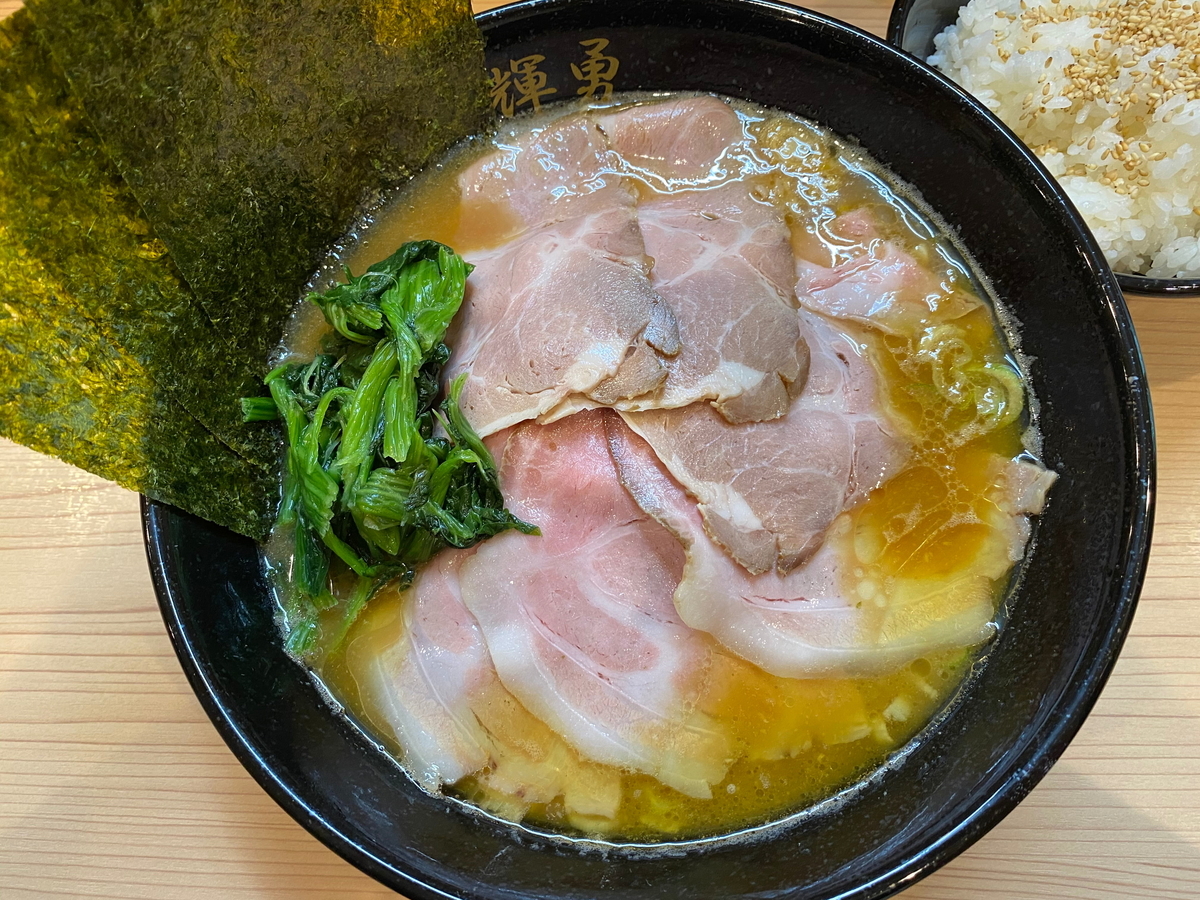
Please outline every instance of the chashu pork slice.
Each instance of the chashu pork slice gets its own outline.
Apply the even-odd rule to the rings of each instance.
[[[832,318],[849,320],[886,333],[909,333],[922,326],[933,312],[944,318],[956,318],[978,308],[982,302],[973,292],[956,291],[949,279],[950,269],[946,261],[935,257],[940,272],[922,263],[895,242],[882,238],[870,212],[862,208],[843,214],[830,223],[830,232],[848,245],[844,250],[853,254],[850,259],[829,268],[800,257],[796,259],[796,294],[802,306]]]
[[[418,784],[432,794],[473,774],[477,783],[476,802],[515,821],[520,819],[531,804],[560,801],[571,820],[581,826],[602,830],[616,818],[621,798],[621,773],[585,761],[514,699],[499,681],[478,624],[463,604],[457,581],[461,566],[474,550],[446,550],[421,570],[410,589],[401,596],[397,615],[368,614],[365,625],[347,648],[346,661],[363,703],[381,733],[393,735],[403,765]]]
[[[510,436],[499,472],[506,503],[516,515],[542,527],[541,537],[508,532],[485,542],[460,570],[462,599],[478,621],[502,684],[528,709],[586,758],[650,775],[689,796],[705,798],[723,778],[730,761],[728,739],[695,705],[705,686],[713,650],[710,640],[684,625],[672,601],[685,563],[683,550],[676,538],[636,505],[620,483],[607,443],[605,420],[611,411],[584,411],[549,425],[523,425]]]
[[[821,317],[803,310],[794,312],[812,356],[806,385],[782,419],[734,426],[705,404],[676,409],[621,413],[628,425],[649,443],[668,470],[696,500],[708,534],[753,575],[777,569],[784,575],[815,552],[833,520],[901,467],[909,455],[906,443],[896,434],[879,401],[876,374],[858,342]]]
[[[481,632],[462,602],[457,580],[460,567],[473,550],[444,551],[421,570],[402,602],[399,622],[390,623],[385,636],[377,628],[350,643],[347,653],[348,664],[367,707],[375,710],[396,738],[404,767],[421,786],[431,793],[485,767],[489,761],[489,738],[472,709],[498,681]]]
[[[908,583],[866,597],[853,587],[857,561],[852,534],[835,534],[806,563],[784,576],[774,571],[754,576],[731,560],[709,537],[696,505],[666,471],[650,447],[618,422],[609,422],[609,442],[623,482],[641,507],[672,531],[687,550],[687,562],[674,602],[685,623],[711,634],[727,648],[770,673],[783,677],[862,676],[887,672],[930,653],[981,644],[994,634],[994,577],[1002,577],[1025,544],[1024,514],[1038,512],[1050,481],[1040,468],[997,458],[1011,485],[996,505],[997,560],[991,571],[975,569],[959,580]],[[835,532],[852,530],[845,516],[833,527]]]
[[[467,255],[476,268],[468,280],[466,298],[448,342],[454,349],[446,371],[448,378],[468,372],[460,405],[481,437],[543,414],[573,394],[607,403],[654,390],[666,377],[666,359],[679,351],[678,331],[670,309],[650,285],[644,243],[637,224],[635,197],[627,181],[614,171],[616,162],[592,116],[581,114],[558,119],[543,130],[483,157],[459,176],[463,216],[502,211],[515,222],[515,236],[500,247]]]
[[[735,111],[725,102],[715,97],[703,95],[694,97],[649,102],[598,115],[598,122],[613,149],[629,164],[662,189],[721,181],[725,176],[726,153],[744,138],[742,124]]]
[[[702,188],[669,194],[645,192],[638,205],[638,221],[648,254],[653,260],[652,285],[671,307],[679,327],[681,351],[668,362],[666,379],[657,390],[611,404],[629,410],[679,407],[709,399],[724,418],[735,423],[769,420],[783,415],[803,384],[809,355],[795,317],[795,268],[788,230],[778,209],[753,197],[751,183],[740,179],[728,180],[724,155],[744,139],[741,121],[731,107],[714,97],[703,96],[631,107],[598,119],[615,152],[661,187],[695,184]]]

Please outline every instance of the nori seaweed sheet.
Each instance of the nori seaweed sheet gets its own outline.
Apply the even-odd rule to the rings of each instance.
[[[44,303],[25,304],[32,288],[44,297],[55,288],[33,263],[12,253],[13,245],[0,240],[0,415],[0,434],[36,450],[50,454],[121,485],[262,541],[269,531],[278,489],[275,474],[245,461],[157,387],[138,364],[68,315],[51,322],[37,320]]]
[[[491,120],[481,38],[466,0],[211,0],[31,0],[29,7],[113,159],[138,198],[149,221],[214,322],[234,335],[250,361],[265,361],[300,290],[330,245],[342,237],[366,200],[403,181],[456,141],[486,129]]]
[[[267,533],[278,493],[274,468],[247,463],[166,392],[152,370],[112,338],[120,329],[98,328],[85,304],[105,299],[96,284],[81,296],[32,251],[26,226],[39,216],[53,217],[59,209],[55,197],[25,190],[20,178],[29,173],[16,166],[23,152],[33,166],[54,163],[71,183],[71,153],[48,157],[39,152],[63,136],[63,118],[47,105],[40,70],[50,59],[32,36],[27,17],[20,12],[0,24],[0,434],[138,491],[259,539]],[[84,256],[76,281],[97,277]]]
[[[278,429],[242,423],[239,397],[261,393],[260,366],[247,364],[213,326],[176,269],[161,241],[155,238],[134,197],[86,123],[82,108],[36,33],[32,20],[22,11],[0,24],[0,189],[7,205],[5,227],[62,287],[61,302],[68,303],[110,341],[140,361],[158,382],[223,440],[258,465],[274,466],[278,457]]]
[[[143,366],[102,337],[69,303],[62,303],[63,288],[0,227],[0,434],[132,489],[261,540],[269,528],[278,489],[273,471],[247,463],[158,386]],[[4,196],[0,194],[0,216],[8,211]]]
[[[15,256],[9,243],[0,240],[0,413],[0,434],[141,493],[262,541],[269,531],[278,490],[274,473],[245,461],[157,387],[137,363],[69,317],[30,326],[20,320],[37,317],[43,304],[23,305],[32,288],[44,295],[53,289],[29,261]]]

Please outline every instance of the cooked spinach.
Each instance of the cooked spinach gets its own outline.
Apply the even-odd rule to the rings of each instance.
[[[459,376],[439,403],[439,377],[450,352],[442,338],[462,302],[470,266],[446,246],[432,241],[408,242],[388,258],[327,292],[308,295],[343,341],[342,353],[323,353],[306,363],[289,362],[275,368],[265,380],[286,435],[283,495],[276,530],[291,540],[292,565],[280,575],[289,651],[300,657],[340,641],[375,589],[393,578],[410,581],[417,567],[445,547],[466,548],[509,528],[535,535],[538,530],[505,510],[493,458],[458,407],[464,376]],[[353,586],[339,599],[330,588],[332,567],[355,575]],[[243,401],[246,417],[261,420],[270,414],[263,397]]]

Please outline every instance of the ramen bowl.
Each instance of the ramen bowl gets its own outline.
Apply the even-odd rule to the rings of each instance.
[[[879,898],[893,894],[942,865],[993,826],[1027,794],[1063,751],[1100,693],[1130,624],[1149,549],[1155,452],[1149,401],[1137,341],[1119,288],[1081,219],[1027,149],[972,98],[916,60],[867,34],[813,12],[755,0],[624,2],[620,0],[533,0],[481,15],[489,66],[505,72],[532,56],[559,96],[574,96],[580,42],[604,39],[606,54],[618,59],[617,91],[705,91],[745,99],[808,117],[853,140],[923,196],[975,261],[1015,320],[1038,410],[1045,463],[1061,475],[1007,599],[1008,620],[946,710],[878,772],[832,799],[769,825],[733,835],[688,842],[616,846],[555,836],[481,816],[456,800],[426,794],[283,652],[272,601],[254,543],[158,503],[144,504],[145,540],[163,615],[185,672],[220,733],[254,778],[299,822],[350,863],[411,898],[606,900],[778,898]]]
[[[889,21],[887,35],[889,42],[922,60],[928,59],[935,51],[934,37],[957,20],[959,9],[965,4],[959,0],[896,0]],[[1200,278],[1155,278],[1127,273],[1116,273],[1117,283],[1127,292],[1151,296],[1172,296],[1200,294]]]

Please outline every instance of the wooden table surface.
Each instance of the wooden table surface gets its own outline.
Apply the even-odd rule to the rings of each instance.
[[[0,898],[147,898],[151,900],[343,900],[397,896],[345,863],[291,820],[247,775],[212,728],[179,668],[157,610],[142,546],[136,494],[0,439],[0,885]],[[1200,301],[1135,299],[1130,302],[1147,363],[1158,425],[1160,490],[1151,566],[1130,638],[1102,698],[1063,758],[1017,810],[965,854],[903,894],[904,900],[1200,898],[1200,353]],[[890,8],[886,0],[830,0],[816,7],[881,35]],[[0,0],[0,17],[20,4]]]

